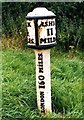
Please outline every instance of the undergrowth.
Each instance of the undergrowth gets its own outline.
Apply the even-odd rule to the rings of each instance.
[[[19,50],[7,49],[2,51],[3,55],[2,53],[3,73],[3,81],[2,85],[3,89],[2,88],[3,100],[3,104],[2,109],[3,107],[2,113],[3,117],[2,118],[3,120],[7,120],[17,118],[25,118],[29,120],[30,119],[49,118],[83,118],[82,103],[82,81],[83,75],[82,70],[83,66],[82,61],[82,53],[77,51],[76,53],[73,53],[73,56],[70,56],[71,54],[58,51],[57,51],[54,49],[51,50],[51,83],[52,89],[51,87],[52,99],[52,113],[50,113],[44,116],[39,114],[39,112],[37,108],[36,89],[35,67],[35,55],[33,51],[29,49],[25,50]]]

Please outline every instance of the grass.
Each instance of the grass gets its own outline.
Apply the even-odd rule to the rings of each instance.
[[[52,93],[52,108],[53,112],[48,114],[44,116],[40,115],[38,109],[37,110],[36,91],[36,87],[35,68],[35,56],[34,51],[29,49],[25,50],[15,50],[11,49],[3,50],[2,55],[3,61],[3,81],[2,85],[3,89],[2,88],[3,94],[3,107],[2,105],[3,111],[2,109],[3,120],[9,120],[9,118],[13,119],[14,118],[25,118],[29,120],[31,117],[31,119],[47,118],[82,118],[84,117],[83,113],[82,104],[82,81],[83,75],[82,70],[83,66],[82,61],[83,61],[82,56],[83,55],[82,53],[77,51],[74,53],[66,53],[58,51],[54,48],[51,51],[51,73]]]
[[[1,120],[2,114],[2,53],[0,49],[0,120]]]

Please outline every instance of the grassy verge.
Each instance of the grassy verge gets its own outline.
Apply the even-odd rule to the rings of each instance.
[[[65,53],[59,52],[54,49],[51,50],[51,73],[52,93],[52,107],[53,113],[50,113],[44,116],[41,116],[37,108],[36,93],[36,87],[35,68],[35,57],[34,52],[29,49],[27,50],[17,50],[10,49],[6,50],[3,50],[3,57],[2,55],[3,61],[3,84],[2,82],[3,90],[2,88],[3,94],[3,120],[8,120],[9,118],[13,119],[14,118],[24,118],[28,119],[42,118],[82,118],[84,117],[82,111],[82,76],[83,78],[82,69],[82,65],[83,67],[82,60],[82,53],[77,51],[76,53]]]

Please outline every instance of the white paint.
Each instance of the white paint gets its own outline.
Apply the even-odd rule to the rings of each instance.
[[[45,113],[53,111],[51,109],[51,87],[50,72],[50,49],[47,50],[35,50],[36,58],[36,80],[37,94],[37,104],[39,109],[41,113]],[[39,62],[38,58],[38,54],[42,54],[43,56],[43,73],[41,72],[39,72],[39,68],[38,63]],[[44,103],[45,107],[44,110],[46,111],[42,112],[41,107],[41,103],[40,92],[44,92]],[[45,82],[45,88],[39,88],[39,82],[41,81]],[[41,80],[40,81],[38,76],[44,76],[45,79]]]
[[[27,17],[39,17],[42,16],[40,17],[45,16],[55,16],[55,15],[52,11],[48,11],[45,7],[40,7],[36,8],[31,12],[27,14]]]
[[[39,39],[39,45],[48,45],[56,43],[56,28],[55,23],[56,25],[55,21],[55,17],[54,19],[44,19],[38,20],[38,25]],[[40,41],[41,37],[42,39],[46,39],[46,43],[45,41],[41,43],[41,39]],[[41,23],[44,23],[45,26],[41,26]],[[49,30],[49,34],[48,36],[47,30]],[[51,30],[52,28],[52,33],[54,34],[51,34]],[[50,40],[49,39],[49,38],[53,40],[52,41]],[[54,24],[49,24],[49,23],[53,23]],[[55,40],[52,39],[55,38]],[[45,25],[45,23],[46,23],[46,24]],[[52,42],[49,42],[50,41]]]
[[[56,43],[56,33],[55,22],[55,18],[53,19],[39,19],[38,22],[38,39],[39,41],[38,40],[39,45],[48,45]],[[35,34],[36,30],[35,32],[35,27],[34,20],[27,20],[27,26],[28,34],[27,39],[28,37],[28,45],[32,45],[36,46]]]
[[[47,9],[43,7],[39,7],[35,9],[32,12],[28,13],[26,17],[27,18],[27,22],[28,38],[28,45],[35,46],[37,45],[38,46],[40,45],[42,49],[42,45],[45,46],[53,44],[55,45],[56,41],[56,37],[55,20],[55,14],[52,12],[47,10]],[[44,113],[52,112],[51,107],[51,82],[50,77],[51,79],[50,74],[50,49],[46,49],[48,50],[35,50],[36,58],[36,80],[37,96],[37,101],[38,109],[41,111],[39,112],[46,114]],[[35,31],[35,26],[37,25],[38,30],[39,31]],[[37,42],[39,44],[36,44],[36,39],[34,38],[38,37]],[[34,34],[36,33],[38,32],[38,34]],[[46,18],[47,16],[48,18],[48,19]],[[34,36],[37,35],[39,36]]]
[[[43,45],[49,45],[47,46],[54,44],[55,46],[56,40],[56,30],[55,26],[56,28],[55,19],[55,14],[53,12],[49,11],[44,7],[37,7],[39,8],[35,8],[32,12],[28,13],[26,17],[27,19],[27,28],[29,35],[27,36],[28,40],[28,45],[31,46],[29,45],[33,46],[31,45],[35,46],[37,45],[36,42],[35,33],[39,33],[37,34],[38,36],[38,45],[43,46],[41,45],[45,46]],[[37,22],[38,31],[35,31],[35,24]],[[36,18],[39,18],[37,21]],[[47,17],[49,18],[46,18]],[[31,20],[28,20],[29,19]],[[35,21],[36,19],[36,22]]]

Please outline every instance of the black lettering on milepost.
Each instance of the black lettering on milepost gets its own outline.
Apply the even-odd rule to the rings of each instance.
[[[42,60],[43,58],[43,54],[42,53],[38,53],[38,60]]]
[[[45,77],[42,75],[40,75],[38,76],[39,80],[44,80]]]
[[[38,26],[42,27],[40,26],[44,27],[51,26],[55,26],[55,21],[41,21],[41,24]]]
[[[49,28],[48,30],[47,28],[47,36],[49,36],[53,35],[53,28]]]
[[[31,27],[31,22],[28,22],[27,25],[27,27]]]
[[[40,81],[39,84],[39,88],[45,88],[45,82],[44,81]]]
[[[45,113],[45,103],[44,96],[44,92],[42,91],[40,91],[40,101],[41,113]]]
[[[43,73],[43,55],[44,54],[40,53],[38,55],[38,61],[39,73]]]
[[[44,79],[45,81],[45,76],[43,74],[44,70],[43,69],[43,54],[42,53],[38,53],[38,67],[40,75],[39,73],[38,78],[38,85],[40,92],[40,109],[41,113],[45,113],[45,102],[44,95],[45,97],[44,92],[45,87],[45,83]]]
[[[28,38],[28,43],[34,44],[34,39]]]

